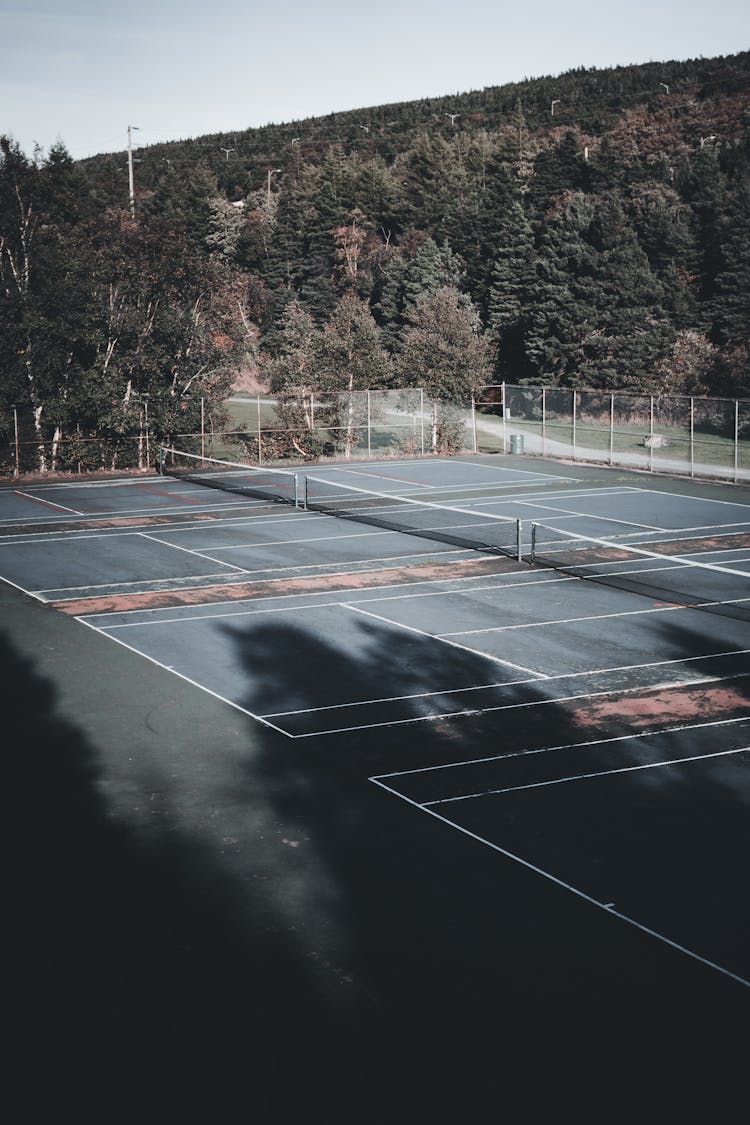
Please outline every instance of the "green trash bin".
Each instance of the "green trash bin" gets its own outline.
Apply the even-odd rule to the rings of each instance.
[[[524,454],[524,436],[520,434],[512,434],[510,440],[510,450],[511,454]]]

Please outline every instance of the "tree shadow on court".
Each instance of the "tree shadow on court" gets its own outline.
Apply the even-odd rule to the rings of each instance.
[[[288,935],[286,923],[262,892],[241,888],[199,840],[176,828],[144,835],[114,817],[101,792],[102,776],[98,751],[74,725],[60,716],[54,688],[10,642],[0,633],[0,674],[3,732],[2,776],[3,916],[3,1022],[6,1032],[3,1100],[13,1121],[44,1122],[63,1116],[82,1121],[126,1121],[244,1120],[263,1123],[326,1119],[329,1105],[341,1121],[341,1092],[329,1082],[331,1046],[340,1047],[343,1067],[351,1051],[337,1030],[338,1004],[323,999],[319,976]]]
[[[288,739],[250,719],[240,730],[241,757],[231,791],[212,786],[210,759],[203,789],[190,795],[210,818],[214,802],[234,803],[252,821],[262,805],[264,842],[251,824],[247,838],[268,850],[266,878],[241,856],[228,863],[179,817],[146,834],[112,811],[102,754],[61,712],[53,688],[13,646],[0,636],[3,731],[6,978],[5,1023],[11,1034],[6,1094],[24,1109],[13,1119],[44,1122],[68,1109],[80,1120],[244,1120],[262,1125],[289,1125],[302,1119],[329,1123],[538,1122],[555,1119],[613,1123],[703,1119],[741,1086],[745,1049],[733,1022],[747,1007],[732,985],[696,973],[669,951],[504,857],[367,782],[368,775],[502,753],[520,745],[565,741],[572,729],[570,710],[562,705],[344,733],[322,739]],[[318,707],[322,682],[349,699],[422,694],[437,683],[475,683],[488,675],[484,659],[415,635],[395,662],[391,631],[364,621],[359,648],[291,627],[226,628],[248,681],[247,706]],[[550,837],[536,810],[503,812],[503,830],[528,849]],[[514,688],[515,699],[538,699],[538,688]],[[442,702],[448,713],[464,703],[447,693]],[[558,810],[548,810],[561,848]],[[416,718],[419,702],[402,703]],[[211,705],[197,694],[196,710]]]
[[[352,1038],[373,1060],[377,1092],[373,1091],[374,1119],[397,1121],[538,1121],[550,1119],[619,1122],[690,1121],[732,1105],[741,1095],[742,1052],[737,1035],[746,1003],[742,988],[578,898],[480,841],[497,841],[546,871],[573,861],[572,884],[596,880],[603,832],[614,838],[614,860],[627,870],[640,829],[632,824],[650,784],[637,773],[614,798],[572,800],[566,805],[513,803],[454,817],[460,833],[368,782],[366,777],[608,736],[618,727],[611,716],[581,736],[573,704],[551,703],[541,707],[393,725],[351,731],[336,711],[337,734],[283,741],[267,732],[262,766],[274,779],[269,792],[282,817],[306,826],[309,875],[337,888],[328,906],[349,978],[360,985],[348,1010]],[[408,655],[394,652],[392,630],[364,621],[358,647],[292,625],[226,626],[249,685],[243,704],[256,713],[270,706],[301,713],[326,701],[419,696],[439,683],[487,683],[489,672],[486,659],[414,634],[407,639]],[[688,775],[675,799],[677,821],[701,799]],[[652,819],[637,865],[648,870],[648,847],[666,842]],[[539,702],[543,690],[527,683],[510,689],[510,701]],[[593,748],[576,757],[575,771],[602,766]],[[446,716],[467,706],[464,694],[441,696]],[[608,755],[606,769],[616,769],[633,760],[615,747]],[[717,807],[736,815],[736,794],[728,786]],[[406,698],[400,717],[419,719],[420,701]],[[688,654],[695,639],[675,629],[671,641]],[[353,1118],[366,1113],[359,1093]],[[591,870],[574,868],[583,856]],[[656,879],[653,894],[665,893]],[[247,766],[257,776],[258,760]]]

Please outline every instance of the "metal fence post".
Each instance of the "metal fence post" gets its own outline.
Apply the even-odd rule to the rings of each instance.
[[[694,465],[694,399],[691,395],[690,400],[690,476],[693,477],[695,472]]]
[[[14,474],[17,479],[20,475],[20,463],[19,440],[18,418],[17,409],[17,405],[12,406],[14,421],[14,434],[15,456],[15,472]]]
[[[473,436],[473,453],[477,454],[478,450],[477,433],[477,429],[476,406],[474,393],[472,391],[471,402],[471,412]]]
[[[542,457],[546,456],[546,387],[542,387]]]
[[[201,396],[201,458],[205,459],[205,401],[204,396]]]
[[[258,443],[258,462],[262,462],[262,442],[261,419],[261,409],[260,394],[257,397],[257,421]]]
[[[650,395],[650,430],[649,453],[649,471],[653,473],[654,449],[654,396]]]
[[[506,385],[503,380],[502,387],[502,431],[503,453],[507,453],[506,412],[507,414],[506,399]]]
[[[423,455],[425,451],[424,416],[424,393],[423,389],[420,389],[420,423],[421,445],[421,452]]]
[[[367,421],[367,442],[368,460],[372,459],[371,446],[371,393],[369,387],[366,391]]]
[[[610,395],[610,420],[609,451],[609,464],[611,465],[613,461],[614,443],[614,410],[615,398],[613,392]]]
[[[572,460],[576,460],[576,423],[577,419],[576,415],[577,407],[577,393],[575,389],[573,389],[572,394]]]
[[[739,459],[739,400],[735,400],[735,414],[734,437],[734,483],[737,483],[738,479]]]

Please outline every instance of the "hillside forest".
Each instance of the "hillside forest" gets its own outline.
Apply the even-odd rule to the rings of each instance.
[[[46,152],[24,153],[10,136],[0,140],[0,446],[9,448],[18,431],[37,468],[143,465],[144,424],[153,443],[198,430],[203,412],[220,428],[226,399],[245,379],[276,393],[421,386],[447,402],[465,401],[478,385],[497,382],[678,395],[750,397],[750,51],[733,56],[568,73],[484,90],[161,144],[74,162],[61,141]]]

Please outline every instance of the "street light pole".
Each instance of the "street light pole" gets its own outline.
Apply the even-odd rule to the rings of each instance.
[[[279,173],[283,170],[280,168],[275,168],[273,169],[269,168],[267,175],[267,197],[269,207],[271,202],[271,177],[273,173]]]
[[[135,205],[134,182],[133,161],[132,138],[132,129],[138,130],[140,127],[128,125],[127,129],[128,141],[128,163],[129,185],[129,200],[131,215],[135,219]]]

